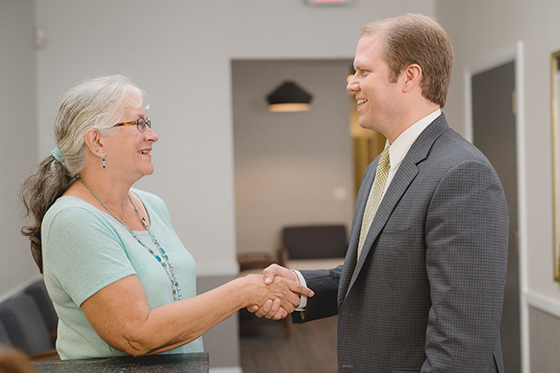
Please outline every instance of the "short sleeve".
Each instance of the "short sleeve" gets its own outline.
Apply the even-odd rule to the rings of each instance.
[[[71,298],[75,304],[79,306],[87,299],[101,289],[112,283],[129,275],[135,274],[135,270],[129,260],[120,237],[117,231],[118,227],[107,224],[106,219],[101,219],[98,214],[80,206],[70,206],[58,210],[43,222],[43,257],[45,272],[55,280]]]

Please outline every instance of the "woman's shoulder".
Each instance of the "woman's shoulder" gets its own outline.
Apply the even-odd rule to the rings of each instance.
[[[68,196],[64,196],[57,199],[53,205],[49,209],[43,218],[42,223],[42,231],[43,239],[47,239],[54,232],[67,232],[70,230],[74,233],[82,234],[85,231],[89,231],[99,229],[105,230],[112,225],[108,215],[104,216],[101,211],[88,203],[76,197]]]
[[[64,216],[68,218],[72,218],[78,215],[86,214],[90,213],[94,213],[96,209],[88,203],[79,198],[71,196],[62,196],[57,199],[54,204],[50,207],[45,215],[44,220],[51,220],[57,216]]]

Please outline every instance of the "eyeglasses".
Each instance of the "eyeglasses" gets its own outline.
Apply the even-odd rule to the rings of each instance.
[[[113,127],[119,126],[136,125],[137,125],[138,132],[139,131],[143,133],[145,131],[146,127],[146,126],[151,129],[151,120],[142,118],[141,117],[134,121],[118,123],[112,126]]]

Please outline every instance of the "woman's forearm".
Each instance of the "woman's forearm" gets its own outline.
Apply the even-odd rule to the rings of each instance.
[[[192,298],[186,299],[151,310],[146,320],[138,329],[131,327],[132,333],[127,338],[131,351],[125,352],[138,356],[159,353],[173,349],[190,342],[201,336],[212,327],[236,313],[240,309],[244,307],[247,288],[243,286],[242,279],[236,279],[219,287]]]
[[[268,299],[280,299],[284,308],[291,312],[299,300],[299,295],[292,292],[307,293],[307,289],[298,284],[280,278],[271,285],[264,285],[262,276],[252,275],[236,279],[198,296],[172,303],[150,310],[137,276],[129,276],[114,283],[101,290],[83,303],[81,307],[89,322],[102,339],[112,347],[134,356],[148,355],[170,350],[195,340],[215,325],[232,315],[240,309],[255,304],[262,304]]]

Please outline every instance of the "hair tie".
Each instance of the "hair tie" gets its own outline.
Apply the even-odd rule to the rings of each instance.
[[[63,154],[58,147],[55,147],[55,149],[51,151],[51,153],[55,159],[57,161],[61,163],[64,161],[64,156]]]

